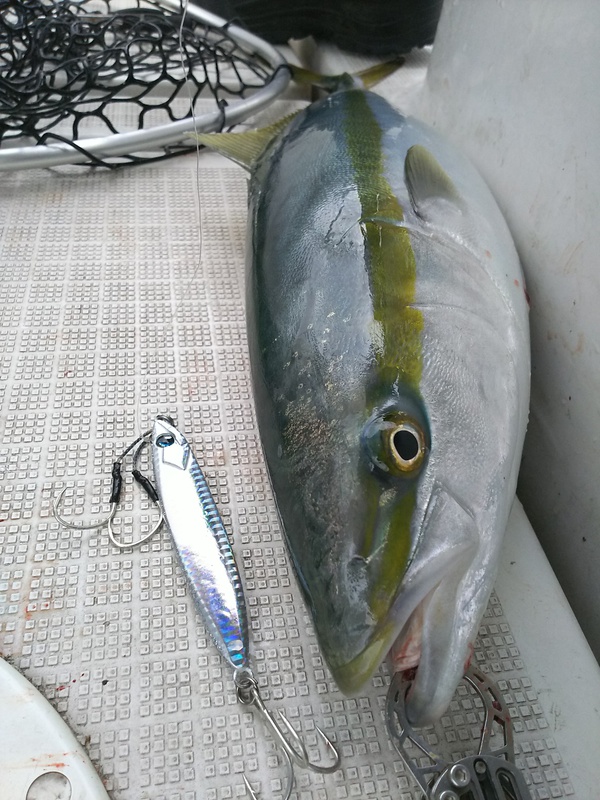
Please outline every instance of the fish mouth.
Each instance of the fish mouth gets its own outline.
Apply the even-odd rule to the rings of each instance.
[[[417,674],[407,700],[408,721],[417,726],[428,724],[441,716],[450,702],[464,671],[464,664],[472,631],[478,620],[462,625],[459,603],[462,598],[460,587],[478,548],[477,528],[473,515],[445,486],[437,484],[431,494],[416,550],[397,594],[384,621],[379,625],[366,647],[352,660],[335,668],[334,677],[343,693],[352,694],[359,690],[373,673],[393,645],[401,670],[418,665]]]
[[[470,639],[471,625],[465,632],[461,628],[456,609],[459,584],[464,575],[461,569],[439,583],[425,599],[421,601],[410,617],[407,625],[393,645],[389,655],[392,672],[412,672],[411,686],[406,701],[407,720],[416,727],[424,727],[438,720],[447,709],[457,686],[467,668],[472,650]]]
[[[465,671],[470,653],[472,625],[462,626],[457,614],[457,602],[459,583],[465,577],[462,573],[451,576],[436,587],[417,609],[420,625],[415,637],[418,642],[418,650],[416,674],[406,699],[406,712],[408,721],[416,727],[424,727],[438,720],[445,712]]]

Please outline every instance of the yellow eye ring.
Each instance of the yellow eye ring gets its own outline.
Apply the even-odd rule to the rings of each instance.
[[[407,419],[402,419],[393,425],[387,426],[382,432],[383,443],[389,457],[390,464],[402,474],[409,474],[420,468],[425,457],[426,451],[426,446],[423,433],[419,426]]]
[[[372,469],[384,474],[401,478],[412,478],[416,476],[426,460],[429,450],[429,439],[427,431],[417,418],[401,410],[390,409],[377,412],[367,423],[362,433],[362,442]]]

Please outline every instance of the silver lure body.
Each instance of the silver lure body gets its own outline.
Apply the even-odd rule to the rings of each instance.
[[[219,651],[235,670],[247,668],[249,656],[247,615],[241,580],[228,537],[204,476],[185,437],[163,417],[158,417],[153,426],[151,443],[154,473],[161,507],[198,609]]]

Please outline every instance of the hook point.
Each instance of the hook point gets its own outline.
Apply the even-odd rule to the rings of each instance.
[[[309,762],[308,768],[313,771],[325,774],[332,773],[338,770],[341,764],[341,755],[336,746],[322,729],[320,726],[316,725],[316,729],[326,746],[331,752],[334,758],[334,763],[327,767],[320,767]]]
[[[281,751],[285,758],[287,765],[287,790],[283,796],[283,800],[289,800],[291,795],[294,780],[293,765],[289,755],[285,750]],[[251,800],[262,800],[253,790],[245,774],[243,776],[244,783]]]

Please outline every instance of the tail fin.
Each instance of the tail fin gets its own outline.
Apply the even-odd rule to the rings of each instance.
[[[202,144],[220,153],[250,171],[274,138],[289,125],[298,112],[294,112],[266,128],[238,133],[216,133],[196,135],[197,140]],[[298,67],[290,65],[293,77],[298,82],[322,88],[331,93],[346,88],[355,88],[366,89],[374,85],[404,64],[404,57],[399,57],[351,75],[346,73],[335,76],[326,76]]]
[[[375,85],[403,65],[405,61],[403,55],[389,61],[378,64],[353,74],[345,73],[333,76],[324,75],[294,65],[290,65],[293,79],[299,83],[317,87],[329,92],[334,92],[341,89],[354,88],[367,89]]]

